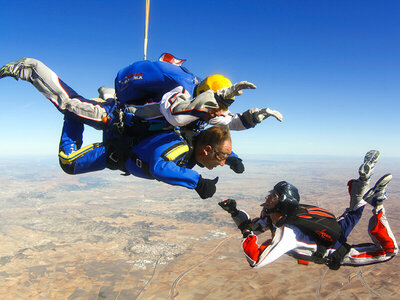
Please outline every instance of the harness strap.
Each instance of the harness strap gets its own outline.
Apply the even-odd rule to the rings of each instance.
[[[131,174],[126,170],[125,165],[126,160],[124,157],[125,155],[121,152],[112,152],[108,155],[107,160],[107,168],[111,169],[112,170],[120,170],[124,172],[123,174],[120,175],[127,176]]]
[[[115,141],[110,141],[109,148],[109,153],[107,161],[107,168],[114,170],[118,169],[124,172],[124,173],[120,175],[126,176],[131,175],[125,167],[126,161],[130,158],[136,165],[138,167],[142,169],[147,176],[153,177],[149,170],[149,164],[143,161],[139,158],[137,154],[136,154],[131,151],[132,145],[120,144],[121,140],[117,141],[113,140]]]
[[[317,250],[312,256],[312,261],[318,264],[325,264],[326,262],[326,258],[324,258],[324,256],[327,250],[327,247],[323,246],[324,245],[317,244]]]
[[[126,161],[130,158],[135,163],[137,167],[141,168],[146,175],[153,178],[153,176],[149,170],[149,164],[141,160],[138,155],[132,152],[132,147],[145,138],[151,135],[166,129],[166,127],[157,127],[158,124],[152,124],[156,127],[148,127],[147,129],[153,129],[152,133],[147,130],[149,134],[140,136],[134,136],[134,137],[123,135],[119,133],[116,138],[109,139],[106,143],[108,156],[107,159],[107,168],[114,170],[118,169],[123,171],[125,176],[130,175],[125,166]],[[178,158],[180,159],[178,166],[183,166],[186,161],[190,159],[193,153],[195,132],[188,130],[184,130],[184,135],[181,130],[177,132],[185,142],[175,145],[164,153],[167,160],[173,161]],[[124,133],[127,133],[127,128],[125,125],[124,129]],[[167,155],[169,150],[171,152],[169,156]],[[180,158],[184,155],[183,159]]]
[[[190,160],[193,154],[195,146],[195,138],[198,133],[198,132],[192,129],[182,128],[174,131],[182,138],[182,139],[184,142],[188,147],[189,148],[181,162],[183,163],[184,162]]]
[[[153,178],[153,177],[149,170],[149,164],[145,162],[144,162],[140,159],[139,158],[135,153],[131,152],[130,155],[130,159],[135,162],[136,166],[142,169],[145,174]]]

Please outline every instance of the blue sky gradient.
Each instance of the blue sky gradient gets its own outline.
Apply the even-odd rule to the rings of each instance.
[[[379,149],[385,156],[400,157],[399,121],[400,75],[400,1],[252,0],[180,0],[158,1],[151,1],[148,53],[148,59],[156,61],[161,53],[168,52],[187,60],[184,65],[199,77],[220,73],[226,75],[234,82],[245,80],[255,83],[258,89],[244,92],[231,107],[232,112],[242,112],[251,107],[268,107],[279,110],[284,115],[284,123],[269,118],[252,130],[233,133],[234,150],[240,155],[329,155],[360,156],[372,148]],[[125,1],[16,1],[1,1],[0,22],[0,65],[28,56],[39,59],[50,67],[67,83],[85,97],[96,97],[99,85],[113,86],[115,76],[118,70],[135,61],[143,59],[145,0]],[[0,81],[0,137],[2,141],[0,156],[34,154],[57,154],[63,116],[39,93],[28,83],[6,78]],[[85,144],[101,140],[101,133],[88,128],[85,137]]]

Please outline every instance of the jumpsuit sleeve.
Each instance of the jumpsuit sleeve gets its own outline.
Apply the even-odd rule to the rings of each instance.
[[[163,95],[160,105],[160,110],[163,115],[170,124],[176,127],[184,126],[192,122],[197,120],[210,110],[210,109],[218,107],[218,104],[214,97],[214,92],[204,92],[192,100],[189,92],[181,86],[180,86]]]
[[[173,185],[177,185],[185,187],[191,189],[195,189],[197,185],[199,180],[200,174],[195,171],[191,169],[178,166],[174,161],[169,161],[162,159],[158,159],[154,164],[150,166],[150,172],[154,178],[160,181]]]
[[[229,156],[229,158],[238,158],[239,157],[235,152],[234,154],[233,150]]]
[[[271,225],[267,220],[266,218],[262,218],[256,217],[258,218],[253,218],[251,221],[253,227],[253,231],[255,235],[259,235],[259,234],[263,233],[269,229],[271,229]]]
[[[210,125],[218,125],[229,126],[229,130],[240,131],[255,127],[250,125],[242,115],[243,114],[232,114],[228,111],[222,115],[211,119],[209,122]]]
[[[293,229],[283,226],[276,230],[275,234],[273,239],[266,242],[259,246],[257,242],[257,236],[252,234],[247,237],[242,243],[242,249],[251,267],[259,268],[273,262],[281,256],[290,251],[296,248],[297,245],[296,236]]]
[[[192,189],[196,188],[200,177],[198,173],[192,169],[195,165],[195,160],[190,159],[192,154],[189,146],[173,131],[165,131],[165,132],[153,135],[143,140],[131,148],[132,153],[124,165],[126,169],[131,175],[149,179],[155,179],[173,185],[177,185]],[[139,165],[138,160],[142,162]]]
[[[132,114],[137,117],[142,119],[149,120],[159,118],[163,116],[160,111],[160,103],[158,102],[149,102],[143,105],[138,105],[126,104],[125,107],[125,113]]]

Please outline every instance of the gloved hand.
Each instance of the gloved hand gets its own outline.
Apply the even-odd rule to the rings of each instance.
[[[238,157],[228,157],[226,160],[226,164],[230,166],[230,167],[235,173],[239,173],[240,174],[244,172],[245,168],[243,162],[242,164],[242,159],[241,159]]]
[[[242,231],[243,238],[247,238],[250,234],[254,234],[253,233],[251,230],[247,229],[246,229]]]
[[[278,111],[267,108],[260,109],[258,108],[251,108],[242,114],[245,119],[250,126],[254,127],[254,126],[270,116],[274,116],[277,120],[281,122],[283,118],[282,114]]]
[[[270,116],[271,116],[275,117],[278,121],[282,122],[283,118],[282,114],[278,111],[269,109],[270,108],[257,109],[257,107],[253,113],[253,118],[257,124],[258,123],[259,123]]]
[[[241,81],[237,83],[236,83],[229,87],[221,89],[216,92],[218,96],[222,97],[224,99],[234,99],[235,96],[239,96],[243,93],[242,89],[256,89],[256,86],[252,83],[245,81]]]
[[[238,211],[236,207],[236,201],[233,199],[228,199],[223,201],[222,201],[218,203],[222,208],[223,209],[229,213],[232,214],[232,213],[236,213]]]
[[[109,98],[115,99],[115,89],[111,88],[108,88],[104,86],[100,86],[102,87],[98,88],[99,98],[103,99],[104,100],[111,99]]]
[[[236,207],[236,201],[233,199],[228,199],[218,203],[224,210],[231,214],[231,216],[238,228],[242,233],[244,238],[245,237],[249,236],[248,235],[253,233],[252,230],[254,226],[249,216],[246,212],[242,210],[238,210]]]
[[[233,102],[235,96],[239,96],[243,93],[242,89],[256,89],[256,86],[252,83],[246,81],[242,81],[237,83],[236,83],[229,87],[218,90],[216,93],[221,98],[221,102],[228,106]]]
[[[257,221],[261,220],[259,218],[255,218],[251,220],[248,220],[250,221],[244,223],[239,226],[239,230],[240,228],[244,238],[245,238],[250,234],[254,234],[254,232],[258,232],[260,233],[264,232],[268,229],[272,228],[272,223],[268,228],[267,226],[269,225],[264,225],[266,226],[265,228]]]
[[[205,199],[211,197],[215,194],[216,190],[216,184],[218,181],[219,177],[217,177],[213,179],[205,179],[200,176],[197,186],[195,189],[196,191],[202,199]]]

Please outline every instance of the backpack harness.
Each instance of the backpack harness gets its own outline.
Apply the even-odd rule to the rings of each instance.
[[[147,176],[153,177],[149,170],[149,166],[148,163],[141,160],[138,155],[132,152],[132,147],[136,145],[146,138],[165,131],[171,131],[174,129],[168,128],[169,129],[155,127],[149,130],[148,124],[139,124],[142,120],[138,120],[138,124],[131,127],[135,131],[130,132],[125,128],[120,132],[116,129],[116,134],[106,142],[107,162],[107,168],[114,170],[120,170],[124,172],[122,176],[129,176],[130,174],[125,167],[126,160],[130,159],[136,163],[136,166],[142,169]],[[191,158],[194,150],[194,140],[196,133],[194,130],[186,129],[178,129],[174,131],[184,140],[181,144],[188,144],[189,150],[181,161],[176,165],[183,167],[187,161]],[[170,148],[165,151],[171,150]]]
[[[331,212],[319,207],[311,205],[300,204],[294,212],[285,218],[281,219],[277,224],[278,227],[287,224],[294,225],[298,227],[316,241],[317,245],[317,251],[311,256],[312,257],[298,254],[291,255],[300,260],[309,261],[320,264],[326,264],[330,269],[335,270],[340,269],[340,264],[344,257],[349,251],[351,246],[344,242],[341,245],[341,246],[332,253],[326,257],[324,257],[328,247],[333,245],[340,239],[342,232],[341,228],[335,216]]]

